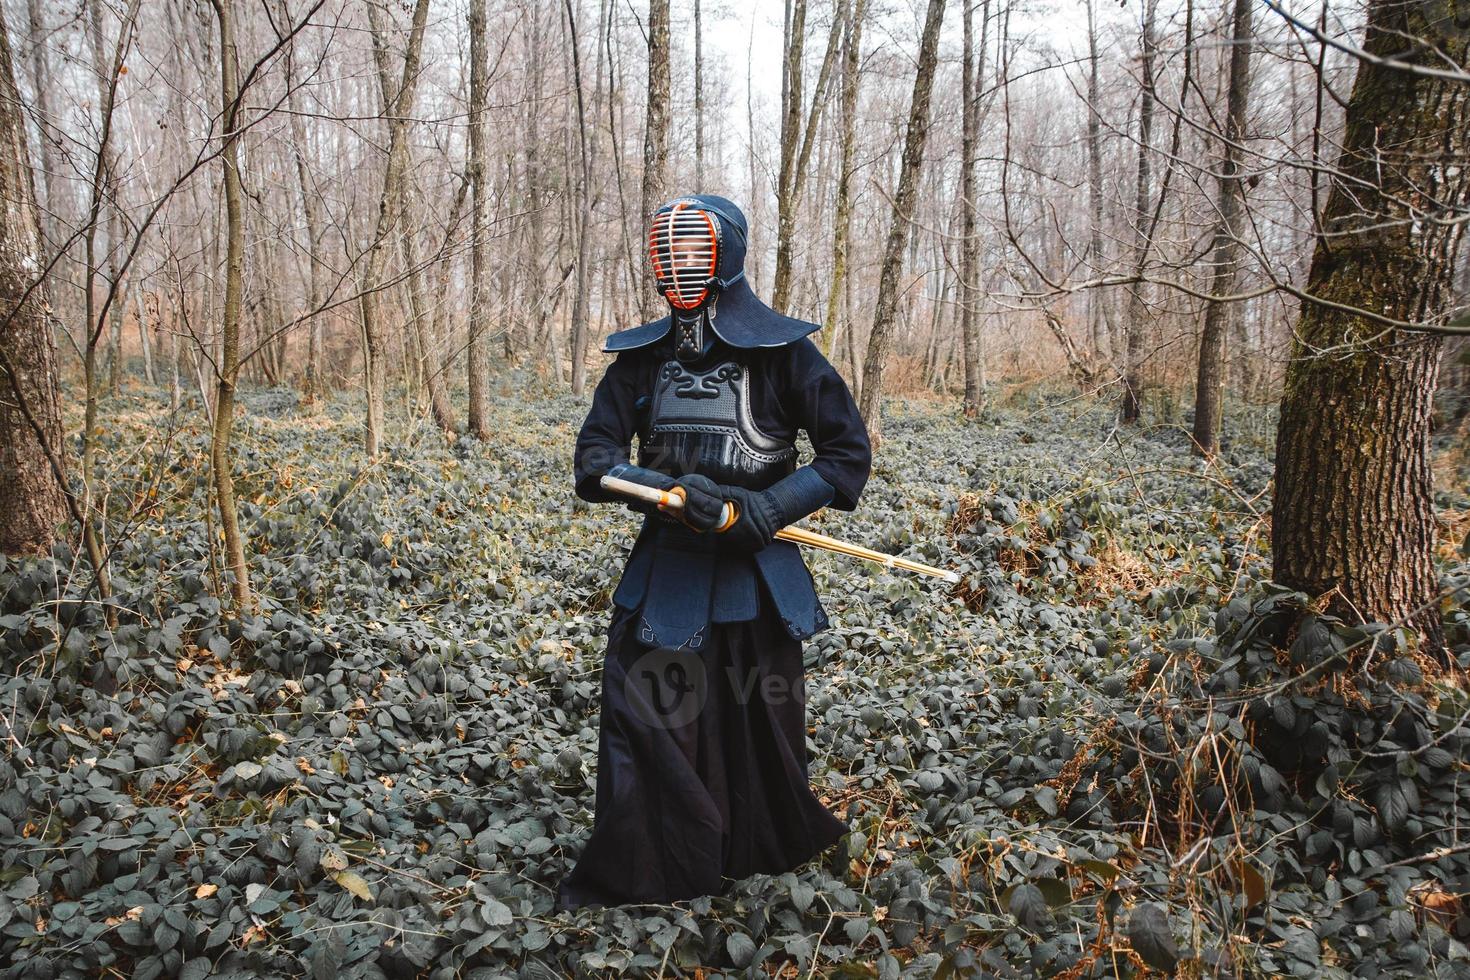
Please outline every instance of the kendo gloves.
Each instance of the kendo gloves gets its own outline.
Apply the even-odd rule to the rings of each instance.
[[[690,474],[676,479],[675,486],[683,493],[684,505],[678,516],[684,524],[699,532],[706,532],[717,529],[720,524],[726,501],[720,494],[720,487],[709,478],[699,474]]]
[[[672,512],[641,502],[629,502],[628,507],[642,513],[658,513],[681,522],[696,531],[717,533],[721,548],[729,553],[752,554],[770,545],[780,529],[828,505],[835,496],[835,489],[810,466],[803,466],[765,490],[751,490],[743,487],[717,484],[707,477],[697,474],[674,478],[657,471],[624,463],[609,469],[609,475],[666,491],[680,491],[685,499],[683,509]],[[726,528],[720,527],[726,501],[736,507],[734,523]]]
[[[728,551],[740,554],[753,554],[771,544],[777,531],[829,504],[835,495],[835,490],[811,466],[803,466],[765,490],[757,491],[735,486],[719,486],[724,499],[733,502],[739,511],[734,524],[720,535],[720,541]]]
[[[668,492],[677,490],[684,496],[684,507],[677,511],[667,511],[656,505],[639,501],[628,501],[629,508],[644,514],[658,513],[672,520],[678,520],[696,531],[703,532],[715,529],[719,525],[725,502],[719,492],[720,488],[709,478],[696,474],[675,478],[661,472],[623,462],[609,469],[607,475]]]

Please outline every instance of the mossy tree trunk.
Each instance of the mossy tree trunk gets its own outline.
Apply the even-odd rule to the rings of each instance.
[[[34,196],[23,109],[16,90],[8,35],[0,23],[0,197],[10,205],[0,211],[0,343],[0,493],[0,554],[47,554],[58,527],[66,517],[66,499],[62,489],[59,452],[63,440],[55,352],[43,289],[31,287],[43,261],[40,215]]]
[[[847,274],[849,243],[851,233],[851,183],[855,168],[855,126],[857,99],[860,82],[859,67],[863,25],[866,14],[867,0],[845,0],[842,11],[845,22],[840,127],[840,159],[837,182],[833,240],[831,284],[824,324],[826,358],[835,361],[835,340],[839,326],[838,313],[850,280]],[[858,379],[854,376],[848,380],[856,394],[859,390]],[[846,326],[850,337],[852,328],[850,323]]]
[[[1274,577],[1283,584],[1327,599],[1328,609],[1356,620],[1407,623],[1423,636],[1428,650],[1443,651],[1432,550],[1435,532],[1428,441],[1431,404],[1443,342],[1442,335],[1394,328],[1352,311],[1359,308],[1398,321],[1425,323],[1443,315],[1467,210],[1466,152],[1470,139],[1470,83],[1363,60],[1347,110],[1343,149],[1335,171],[1309,278],[1313,301],[1304,302],[1285,383],[1278,434],[1273,536]],[[1429,6],[1373,0],[1363,49],[1369,55],[1439,70],[1447,63],[1467,64],[1467,35],[1449,22],[1431,23]]]

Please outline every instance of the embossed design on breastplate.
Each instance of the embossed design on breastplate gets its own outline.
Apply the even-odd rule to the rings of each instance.
[[[647,429],[640,439],[640,465],[680,476],[698,472],[720,483],[763,489],[794,470],[796,457],[795,444],[769,435],[756,426],[750,411],[750,371],[734,361],[725,361],[698,372],[673,359],[662,364],[657,375]]]
[[[674,386],[674,396],[681,398],[715,398],[720,396],[722,382],[741,379],[742,369],[731,361],[720,365],[711,372],[696,374],[687,370],[677,362],[671,362],[664,366],[663,372],[667,374]]]

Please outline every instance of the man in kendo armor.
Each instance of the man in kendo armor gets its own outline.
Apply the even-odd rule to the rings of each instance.
[[[576,444],[575,493],[590,502],[627,502],[598,483],[605,474],[684,495],[683,510],[630,503],[646,515],[616,591],[604,662],[594,825],[578,863],[558,888],[557,907],[667,902],[722,892],[729,879],[789,871],[837,842],[849,829],[815,798],[808,778],[802,641],[829,624],[797,545],[774,537],[777,531],[827,505],[852,512],[870,473],[869,437],[846,384],[807,336],[820,325],[780,315],[757,299],[743,274],[748,224],[736,206],[720,196],[698,195],[665,203],[652,216],[647,245],[654,275],[671,315],[609,336],[603,350],[617,354],[598,386]],[[806,430],[815,455],[809,465],[797,466],[796,431]],[[628,461],[633,435],[640,442],[636,466]]]

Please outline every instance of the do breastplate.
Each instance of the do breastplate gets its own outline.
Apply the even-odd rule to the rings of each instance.
[[[755,425],[751,411],[749,369],[733,361],[724,361],[697,372],[675,359],[660,365],[654,386],[647,425],[640,435],[639,465],[677,477],[697,473],[718,483],[760,490],[795,471],[797,452],[795,444],[766,434]]]

